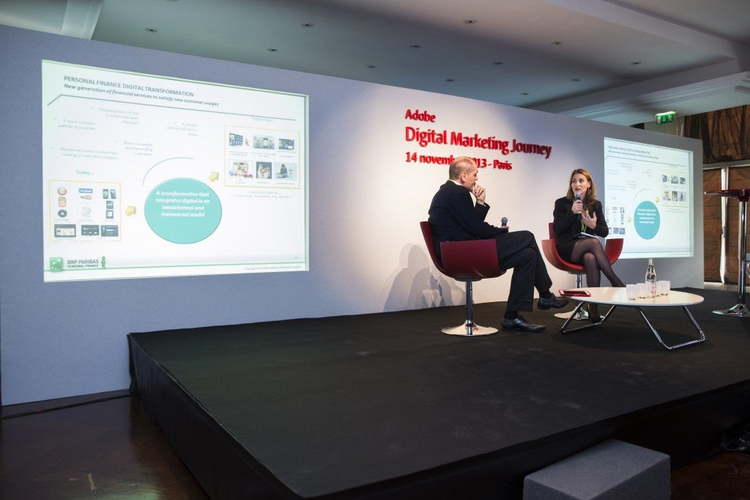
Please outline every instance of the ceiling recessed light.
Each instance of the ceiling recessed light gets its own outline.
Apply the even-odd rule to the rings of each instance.
[[[267,50],[270,52],[278,52],[278,49],[274,48],[268,48]]]
[[[523,96],[527,96],[530,94],[527,92],[522,92],[521,95]]]
[[[410,46],[410,47],[414,49],[418,49],[422,48],[422,46],[418,44],[414,44]]]
[[[477,22],[477,20],[470,19],[468,20],[464,20],[463,23],[471,25],[472,24],[476,24]]]
[[[158,31],[157,29],[153,28],[145,28],[146,31],[152,33],[157,33]]]
[[[307,28],[315,27],[314,26],[314,24],[312,23],[302,23],[301,26]]]
[[[455,80],[452,78],[448,78],[444,81],[448,82],[452,82]]]
[[[372,69],[376,68],[378,66],[374,65],[367,65],[367,68]]]
[[[554,45],[562,45],[562,42],[560,41],[555,41],[550,44]]]
[[[579,82],[580,80],[580,78],[571,78],[571,80],[569,81],[575,82]]]
[[[630,63],[632,65],[640,65],[641,63],[641,61],[635,61]]]
[[[496,61],[492,63],[492,64],[497,66],[502,65],[505,63],[501,61]]]

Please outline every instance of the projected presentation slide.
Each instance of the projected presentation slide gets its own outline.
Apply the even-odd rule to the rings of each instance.
[[[660,257],[691,257],[694,252],[692,190],[693,160],[691,151],[675,149],[652,145],[605,138],[604,143],[605,189],[605,213],[611,237],[623,237],[624,243],[621,258]]]
[[[44,281],[60,281],[295,271],[308,270],[307,163],[307,96],[43,61],[43,173]]]

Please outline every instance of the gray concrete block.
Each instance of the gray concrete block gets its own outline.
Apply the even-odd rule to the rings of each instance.
[[[670,496],[670,460],[668,455],[617,440],[606,441],[526,476],[524,480],[523,500],[668,500]]]

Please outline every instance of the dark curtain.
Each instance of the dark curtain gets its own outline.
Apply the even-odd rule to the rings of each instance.
[[[702,140],[703,146],[703,164],[710,164],[745,160],[750,158],[750,106],[744,105],[738,107],[704,113],[685,117],[685,136]]]

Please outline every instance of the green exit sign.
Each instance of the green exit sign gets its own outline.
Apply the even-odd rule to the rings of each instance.
[[[674,122],[674,118],[676,113],[672,111],[668,112],[656,114],[656,123],[659,124],[665,124]]]

